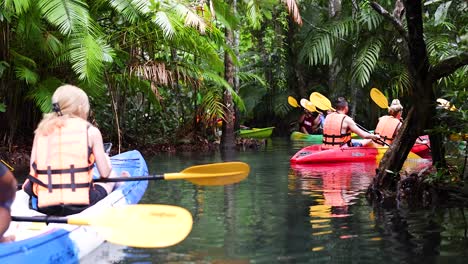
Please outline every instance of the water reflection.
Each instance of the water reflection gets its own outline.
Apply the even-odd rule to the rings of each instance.
[[[323,164],[297,165],[291,165],[293,175],[298,177],[300,190],[305,194],[307,193],[314,198],[317,204],[310,206],[310,215],[313,221],[317,218],[344,217],[349,217],[348,207],[353,204],[359,194],[369,186],[375,167],[375,162],[362,162],[359,163]]]

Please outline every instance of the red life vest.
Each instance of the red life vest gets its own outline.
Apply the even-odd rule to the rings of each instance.
[[[346,133],[342,134],[341,131],[342,131],[343,123],[347,115],[335,112],[328,115],[325,120],[323,130],[323,142],[322,146],[325,148],[339,148],[346,144],[350,147],[351,141],[351,133]]]
[[[56,129],[50,134],[46,136],[37,135],[35,159],[31,165],[29,178],[33,184],[33,192],[37,195],[39,208],[57,205],[89,205],[89,190],[92,184],[94,156],[88,146],[88,122],[79,118],[71,118],[66,120],[64,126]]]
[[[374,139],[374,142],[380,145],[384,145],[382,141],[383,141],[389,145],[392,143],[399,129],[401,122],[400,120],[392,116],[386,115],[388,116],[382,116],[379,120],[379,122],[375,130],[375,134],[376,134],[380,135],[381,139],[381,141],[375,141]]]

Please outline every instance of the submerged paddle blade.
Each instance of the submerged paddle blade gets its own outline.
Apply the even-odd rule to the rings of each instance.
[[[301,99],[300,102],[301,106],[307,110],[307,111],[311,112],[315,112],[317,111],[315,106],[311,102],[306,99]]]
[[[299,107],[299,106],[296,99],[291,96],[288,96],[288,102],[291,106],[296,108]]]
[[[164,180],[184,179],[189,181],[195,184],[204,185],[213,185],[211,186],[231,184],[239,182],[246,178],[249,174],[250,168],[248,164],[241,162],[224,162],[222,163],[217,163],[194,166],[188,168],[179,173],[168,173],[164,174]]]
[[[388,106],[388,101],[386,97],[380,90],[376,88],[372,88],[370,91],[370,95],[372,100],[381,108],[386,109],[390,106]]]
[[[120,207],[110,208],[106,210],[101,214],[95,217],[72,217],[68,218],[68,224],[89,225],[99,227],[98,231],[101,233],[106,240],[112,243],[143,248],[155,248],[168,247],[177,244],[186,238],[192,229],[193,222],[192,215],[186,209],[176,206],[164,205],[138,204]]]

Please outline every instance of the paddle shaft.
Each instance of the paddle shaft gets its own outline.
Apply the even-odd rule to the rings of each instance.
[[[50,223],[68,223],[68,219],[60,217],[52,216],[29,217],[26,216],[13,216],[11,217],[12,221],[21,222],[43,222],[47,224]]]
[[[93,182],[115,182],[130,181],[134,181],[153,180],[164,180],[164,175],[151,175],[147,176],[143,176],[129,177],[125,177],[107,178],[103,178],[93,179]]]

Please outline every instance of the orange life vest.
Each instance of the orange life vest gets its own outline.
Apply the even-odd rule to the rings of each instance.
[[[39,208],[57,205],[89,205],[89,190],[92,184],[94,156],[88,146],[88,130],[89,124],[85,121],[79,118],[71,118],[66,121],[65,126],[55,129],[53,133],[46,136],[36,135],[37,138],[35,151],[36,157],[31,166],[29,178],[33,184],[33,192],[37,195]]]
[[[382,140],[386,143],[390,145],[393,141],[398,131],[401,121],[398,119],[392,116],[386,115],[388,116],[382,116],[379,120],[379,122],[375,130],[375,134],[381,135],[380,136],[382,141],[381,141],[375,141],[374,139],[374,142],[380,145],[384,145]]]
[[[347,133],[343,134],[341,133],[343,125],[344,120],[347,116],[344,114],[342,114],[335,112],[328,115],[325,120],[323,130],[323,148],[339,148],[346,144],[350,147],[351,141],[351,133]]]

